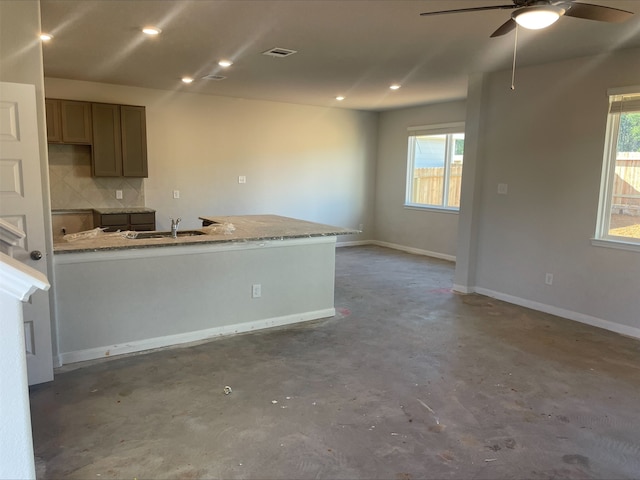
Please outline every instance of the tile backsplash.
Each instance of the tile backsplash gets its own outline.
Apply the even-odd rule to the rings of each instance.
[[[91,177],[91,147],[80,145],[64,145],[48,144],[51,205],[52,209],[81,209],[131,207],[140,207],[145,206],[143,178],[111,177]],[[123,190],[123,200],[116,199],[116,190]]]

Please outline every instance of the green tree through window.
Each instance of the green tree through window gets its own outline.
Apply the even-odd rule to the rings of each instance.
[[[618,152],[640,152],[640,113],[629,113],[621,115],[620,120],[618,143],[617,148]]]

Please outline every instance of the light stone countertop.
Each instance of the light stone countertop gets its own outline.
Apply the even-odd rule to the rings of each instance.
[[[110,208],[93,208],[92,210],[100,214],[115,214],[138,213],[155,213],[155,210],[147,207],[112,207]]]
[[[78,240],[71,242],[61,241],[54,244],[54,254],[104,251],[158,247],[181,246],[195,244],[243,242],[269,240],[281,240],[297,238],[305,238],[354,234],[361,233],[357,230],[339,227],[274,215],[247,215],[245,216],[203,216],[199,219],[214,222],[213,228],[207,227],[198,229],[208,234],[173,238],[157,238],[129,239],[109,234],[100,237]],[[225,224],[232,224],[235,229],[231,233],[225,228]],[[140,232],[146,234],[150,232]]]

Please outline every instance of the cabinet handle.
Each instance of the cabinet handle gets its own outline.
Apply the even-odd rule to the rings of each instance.
[[[41,259],[42,258],[42,254],[41,252],[37,250],[34,250],[30,252],[30,257],[31,259],[36,261]]]

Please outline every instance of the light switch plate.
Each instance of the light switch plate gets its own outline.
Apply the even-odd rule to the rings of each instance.
[[[246,176],[242,175],[244,176],[239,176],[238,179],[238,183],[241,184],[245,184],[246,182]]]
[[[506,195],[508,192],[508,185],[504,183],[500,183],[499,185],[498,183],[498,194],[501,194]]]

